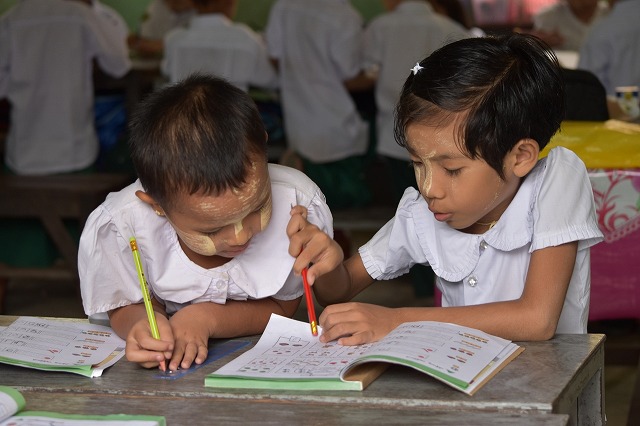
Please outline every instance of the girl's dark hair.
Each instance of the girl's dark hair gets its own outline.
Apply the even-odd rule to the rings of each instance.
[[[542,150],[559,128],[564,114],[564,85],[560,67],[556,57],[548,46],[533,36],[518,34],[465,39],[443,46],[419,63],[423,68],[408,77],[403,87],[395,112],[395,137],[398,144],[407,148],[406,131],[408,126],[416,122],[432,126],[441,126],[447,123],[452,114],[465,113],[466,118],[458,129],[457,142],[462,150],[471,158],[483,158],[503,178],[503,159],[519,140],[527,138],[535,140]]]
[[[259,113],[255,104],[248,94],[223,79],[209,75],[195,74],[177,83],[151,94],[139,104],[129,126],[131,157],[139,178],[146,192],[165,208],[172,207],[176,194],[192,193],[219,194],[231,188],[240,187],[244,182],[252,160],[261,159],[267,160],[266,133]]]

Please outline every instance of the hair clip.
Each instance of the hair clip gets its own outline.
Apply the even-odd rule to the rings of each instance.
[[[416,75],[423,67],[418,63],[411,69],[414,75]]]

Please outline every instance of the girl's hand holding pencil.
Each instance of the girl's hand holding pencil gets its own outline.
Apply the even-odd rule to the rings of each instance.
[[[287,227],[287,234],[290,239],[289,254],[296,257],[293,269],[298,274],[302,274],[302,269],[307,268],[307,280],[309,285],[313,285],[317,277],[334,270],[337,266],[341,264],[344,258],[344,254],[338,243],[315,225],[310,223],[306,220],[307,216],[307,209],[302,206],[298,205],[292,207],[290,214],[291,218]]]

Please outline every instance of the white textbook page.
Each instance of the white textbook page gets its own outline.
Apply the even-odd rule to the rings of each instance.
[[[335,342],[321,343],[318,337],[311,334],[309,323],[303,322],[273,314],[263,334],[254,347],[214,372],[214,374],[261,379],[339,379],[341,371],[347,364],[362,355],[364,350],[372,345],[350,346],[342,346]]]
[[[345,367],[359,360],[379,360],[407,365],[425,372],[434,373],[440,378],[447,377],[460,382],[457,386],[462,389],[495,361],[511,342],[473,329],[446,323],[424,321],[402,324],[379,342],[355,346],[342,346],[335,342],[321,343],[317,337],[312,336],[308,323],[298,321],[273,314],[261,338],[254,347],[219,369],[213,374],[260,379],[318,379],[339,378]]]
[[[118,359],[124,354],[125,341],[118,337],[112,329],[108,327],[81,322],[63,321],[24,316],[17,319],[10,325],[0,332],[0,359],[20,361],[27,365],[36,368],[40,366],[92,366],[102,363],[105,359],[113,360],[115,352],[119,354]]]
[[[431,372],[438,372],[451,378],[459,380],[465,383],[471,383],[479,373],[492,363],[511,342],[507,340],[470,328],[448,323],[425,321],[403,323],[392,331],[367,352],[365,359],[372,355],[383,358],[388,357],[410,362],[412,367]]]
[[[4,420],[8,418],[17,412],[21,409],[20,402],[15,399],[17,391],[10,393],[9,388],[0,385],[0,421]],[[22,405],[24,405],[24,399],[22,399]]]

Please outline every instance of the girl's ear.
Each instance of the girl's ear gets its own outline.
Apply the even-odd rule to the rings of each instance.
[[[519,177],[524,177],[531,171],[538,162],[540,150],[538,143],[532,139],[522,139],[514,146],[508,155],[512,170],[515,175]]]
[[[158,216],[164,216],[165,214],[161,206],[149,195],[146,192],[138,190],[135,194],[140,200],[152,207]]]

